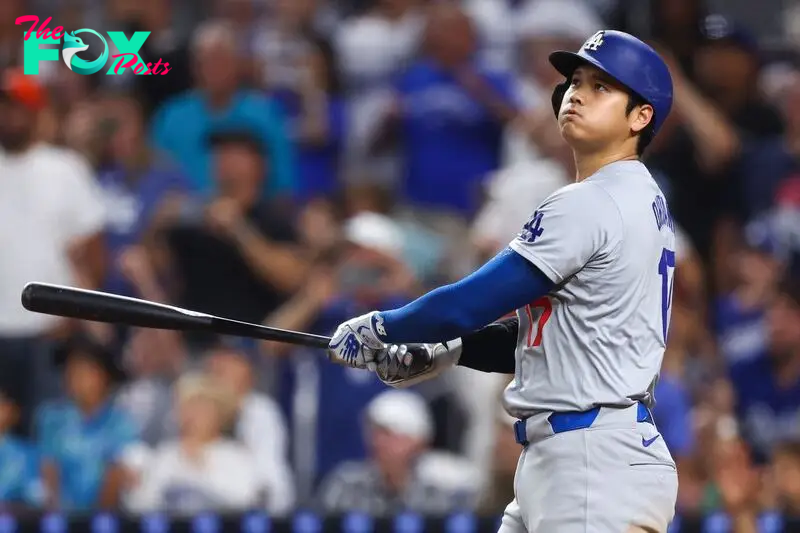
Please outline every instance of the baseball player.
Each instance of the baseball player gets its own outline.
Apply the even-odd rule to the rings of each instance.
[[[586,41],[577,53],[558,51],[549,55],[550,62],[567,79],[553,90],[552,103],[562,135],[573,149],[577,171],[576,182],[559,189],[541,204],[508,247],[471,275],[453,284],[439,288],[398,309],[369,313],[340,324],[329,345],[328,357],[338,363],[375,370],[385,382],[401,388],[428,379],[457,364],[483,371],[515,374],[504,395],[504,406],[515,419],[515,437],[523,447],[515,478],[515,498],[506,508],[500,529],[501,533],[589,533],[665,532],[674,515],[678,484],[675,464],[652,419],[653,392],[661,366],[669,323],[675,260],[674,225],[663,194],[639,157],[667,118],[672,102],[672,82],[667,66],[652,48],[625,32],[600,31]],[[515,310],[517,317],[497,320]]]

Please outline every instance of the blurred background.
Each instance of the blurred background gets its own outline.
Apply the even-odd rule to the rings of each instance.
[[[671,116],[645,158],[664,191],[680,230],[677,277],[668,349],[656,395],[655,418],[679,465],[680,491],[674,531],[800,531],[800,462],[800,3],[796,0],[215,0],[3,0],[0,5],[0,496],[4,532],[15,519],[26,528],[40,515],[51,532],[76,517],[145,516],[146,531],[162,531],[158,517],[187,520],[213,513],[248,531],[266,531],[265,518],[315,532],[325,517],[350,516],[343,528],[369,531],[356,517],[489,517],[490,522],[455,521],[452,531],[493,530],[513,491],[511,482],[520,450],[498,399],[509,378],[460,368],[408,392],[389,391],[373,374],[328,364],[320,353],[284,345],[78,322],[25,312],[19,304],[20,289],[32,279],[95,288],[269,325],[329,335],[339,322],[370,310],[393,308],[470,272],[510,242],[538,202],[573,179],[573,161],[556,128],[549,96],[559,77],[546,60],[552,49],[576,49],[599,28],[623,29],[651,42],[670,63],[676,98]],[[59,61],[41,61],[39,75],[22,75],[24,31],[14,19],[31,14],[53,18],[48,27],[150,33],[140,51],[144,61],[170,65],[164,75],[77,76]]]

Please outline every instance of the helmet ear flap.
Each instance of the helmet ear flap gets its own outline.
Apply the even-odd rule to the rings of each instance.
[[[570,85],[569,79],[556,86],[552,94],[551,99],[552,106],[557,119],[563,100],[564,96],[566,92]]]

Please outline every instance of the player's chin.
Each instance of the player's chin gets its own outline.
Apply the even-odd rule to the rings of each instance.
[[[571,144],[581,141],[587,137],[587,132],[577,119],[575,120],[574,116],[562,116],[559,121],[559,127],[561,135],[567,143]]]

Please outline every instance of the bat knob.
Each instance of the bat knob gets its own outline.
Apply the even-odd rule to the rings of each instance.
[[[37,283],[29,282],[24,287],[21,293],[21,302],[23,306],[27,310],[32,310],[31,308],[32,304],[35,299],[35,295]]]

